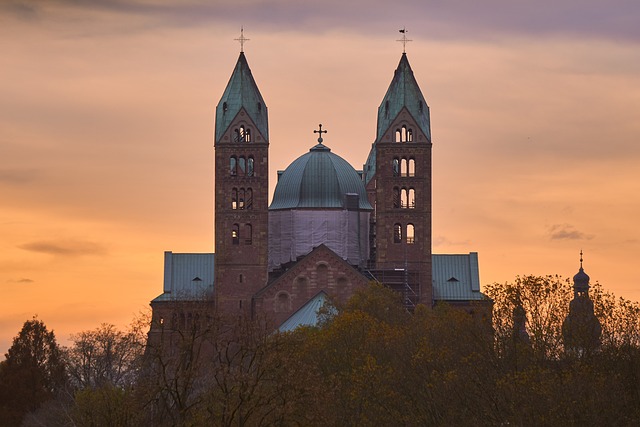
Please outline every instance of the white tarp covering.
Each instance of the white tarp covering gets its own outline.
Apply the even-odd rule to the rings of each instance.
[[[337,210],[285,210],[269,212],[269,267],[270,271],[285,263],[296,260],[300,256],[306,255],[316,247],[324,244],[351,265],[360,265],[369,258],[369,219],[370,213],[353,210]]]

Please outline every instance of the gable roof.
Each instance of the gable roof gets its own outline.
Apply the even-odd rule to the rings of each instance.
[[[318,293],[298,310],[295,312],[279,326],[278,330],[281,332],[289,332],[301,326],[317,326],[319,321],[318,313],[328,299],[328,296],[323,290]]]
[[[478,256],[477,252],[472,252],[468,254],[432,254],[433,296],[434,301],[456,301],[481,300],[485,297],[480,291]]]

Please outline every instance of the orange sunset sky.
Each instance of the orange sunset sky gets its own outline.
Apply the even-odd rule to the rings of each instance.
[[[409,61],[430,107],[433,141],[433,252],[442,253],[479,252],[481,283],[504,282],[524,274],[572,276],[578,270],[580,249],[584,251],[586,273],[618,296],[640,301],[636,259],[640,256],[640,3],[635,0],[563,0],[532,2],[503,0],[323,1],[275,0],[214,1],[106,0],[81,2],[69,0],[3,1],[0,5],[0,342],[2,356],[25,321],[37,314],[65,345],[70,335],[109,322],[123,328],[162,291],[163,252],[211,252],[213,248],[213,125],[215,108],[238,58],[240,26],[245,28],[247,59],[269,109],[271,189],[277,173],[316,143],[313,131],[321,122],[328,131],[324,143],[360,170],[376,134],[376,113],[401,56],[398,28],[407,27]]]

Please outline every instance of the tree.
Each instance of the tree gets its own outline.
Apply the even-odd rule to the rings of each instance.
[[[19,425],[25,414],[36,409],[45,402],[52,399],[65,387],[67,379],[64,362],[53,331],[48,331],[44,323],[35,317],[31,320],[26,321],[5,356],[6,360],[0,363],[0,419],[5,420],[6,425]]]

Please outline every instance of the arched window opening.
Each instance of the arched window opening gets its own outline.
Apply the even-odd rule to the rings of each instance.
[[[226,112],[228,110],[228,106],[227,102],[223,102],[223,112]]]
[[[406,142],[407,140],[407,128],[404,124],[401,129],[401,142]]]
[[[394,233],[393,240],[394,238],[394,243],[401,243],[402,241],[402,228],[401,224],[397,223],[395,224],[394,225]]]
[[[408,224],[407,227],[407,233],[406,240],[407,244],[414,244],[415,242],[415,228],[413,224]]]
[[[233,210],[234,210],[238,209],[238,190],[237,188],[233,188],[232,190],[232,194],[231,198],[232,198],[231,202],[231,206]]]
[[[242,187],[238,192],[238,209],[242,210],[245,209],[245,191]]]
[[[400,191],[398,187],[394,187],[393,190],[393,207],[396,208],[400,208],[401,206]]]
[[[245,224],[244,229],[244,236],[245,242],[243,242],[247,245],[252,245],[252,225],[250,224]]]
[[[248,127],[245,131],[245,142],[251,142],[251,131]]]
[[[401,176],[408,176],[408,162],[406,158],[403,158],[401,161]]]
[[[301,277],[297,277],[295,283],[297,292],[305,292],[308,284],[308,280],[307,277],[303,276],[299,276]]]
[[[234,132],[234,138],[233,136],[234,142],[239,142],[240,140],[240,131],[239,129],[235,129]]]
[[[395,142],[400,142],[402,141],[401,137],[401,133],[400,129],[396,129],[395,134]]]
[[[251,156],[250,155],[247,159],[247,176],[251,177],[254,176],[254,158]]]
[[[316,281],[318,286],[323,287],[321,286],[326,286],[328,281],[328,268],[326,264],[321,264],[316,267]]]
[[[245,176],[246,170],[246,162],[244,157],[239,157],[238,160],[238,175],[241,176]]]
[[[240,126],[239,131],[239,142],[245,142],[246,140],[246,135],[245,128],[244,126]]]
[[[407,208],[408,206],[409,199],[408,192],[406,188],[402,188],[401,193],[401,207],[403,208]]]
[[[410,127],[407,131],[407,140],[408,142],[412,142],[413,140],[413,133],[411,128]]]
[[[399,160],[398,158],[394,158],[392,162],[393,177],[394,176],[395,177],[399,176],[399,171],[400,167],[399,164]]]
[[[276,300],[276,306],[275,308],[277,312],[288,312],[289,310],[289,306],[290,298],[288,293],[284,292],[281,292],[277,295]]]
[[[415,176],[415,159],[411,158],[408,161],[408,176],[412,177]]]
[[[232,176],[236,176],[237,174],[237,160],[235,156],[231,156],[230,159],[230,175]]]
[[[233,224],[231,235],[232,239],[232,244],[234,245],[238,245],[239,243],[240,236],[239,229],[239,224]]]
[[[243,274],[239,274],[239,283],[243,283],[243,278],[244,280]]]
[[[410,188],[408,192],[408,202],[407,207],[411,209],[415,208],[415,201],[416,203],[415,196],[415,189],[411,188]]]
[[[245,208],[248,209],[252,209],[253,200],[252,199],[253,194],[251,188],[249,188],[246,190]]]

